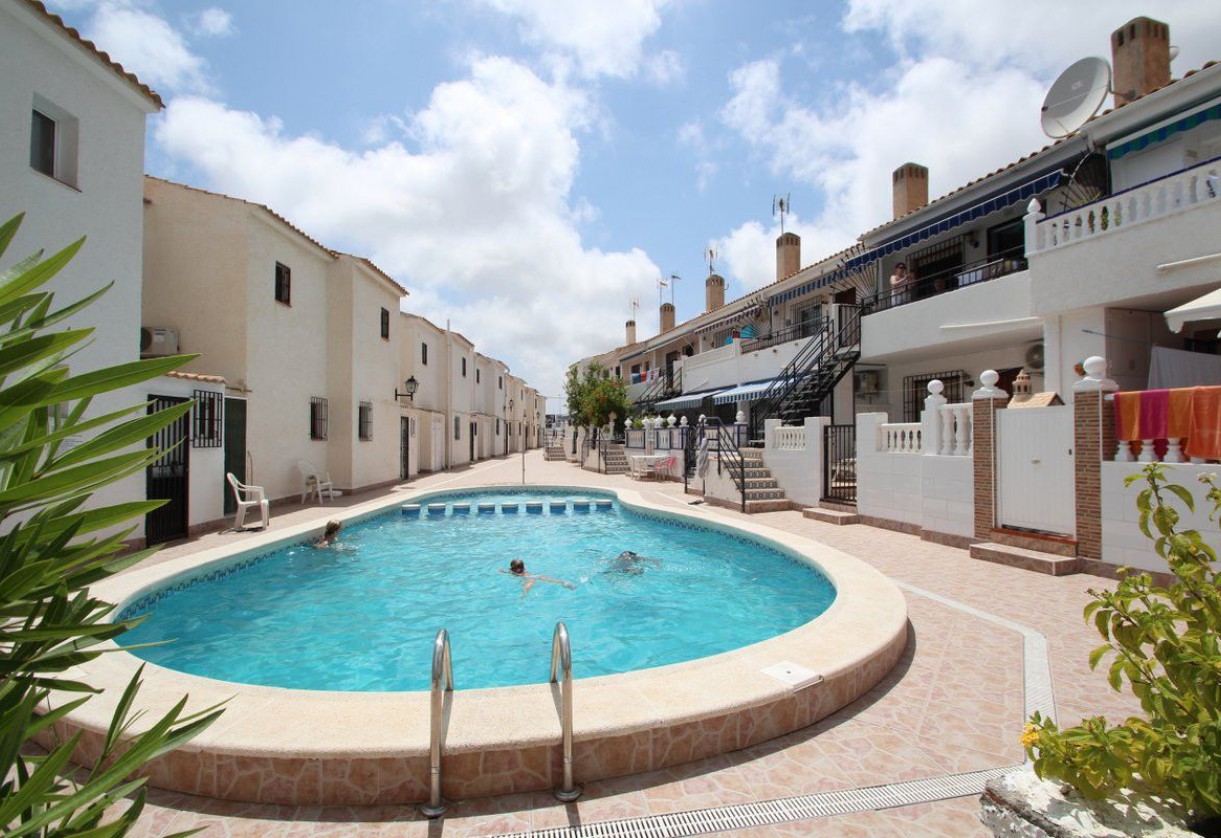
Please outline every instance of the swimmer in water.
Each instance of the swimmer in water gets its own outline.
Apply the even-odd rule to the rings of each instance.
[[[323,534],[319,540],[314,543],[314,547],[323,549],[332,547],[337,545],[338,537],[340,531],[342,527],[342,523],[337,520],[330,520],[327,524]]]
[[[546,582],[560,585],[569,589],[575,589],[576,585],[566,581],[535,574],[527,573],[523,559],[518,558],[511,560],[508,570],[502,568],[499,572],[511,574],[524,580],[522,592],[523,597],[527,594],[536,581]]]
[[[610,565],[606,572],[628,575],[636,575],[644,573],[647,567],[660,568],[661,561],[655,558],[642,556],[632,551],[624,551],[610,561]]]

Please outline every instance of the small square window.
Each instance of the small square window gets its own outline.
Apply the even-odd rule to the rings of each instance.
[[[312,397],[310,401],[310,438],[314,440],[326,440],[328,428],[328,402],[327,398]]]
[[[390,311],[382,307],[380,317],[380,332],[382,339],[389,340],[390,336]]]
[[[359,402],[359,408],[358,417],[359,439],[363,441],[371,441],[373,438],[372,434],[373,406],[371,402]]]
[[[422,365],[428,365],[428,343],[421,343],[421,355]]]
[[[275,266],[275,300],[286,305],[291,305],[291,268],[276,261]]]
[[[77,165],[79,134],[79,122],[76,117],[35,93],[31,113],[30,144],[30,166],[35,170],[75,188],[77,184]]]

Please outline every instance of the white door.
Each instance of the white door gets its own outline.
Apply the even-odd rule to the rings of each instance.
[[[444,445],[445,439],[443,433],[443,426],[442,417],[435,414],[432,418],[432,433],[431,437],[432,449],[432,470],[437,471],[445,469],[444,454]]]
[[[1075,534],[1075,475],[1073,465],[1073,415],[1071,406],[1007,409],[997,411],[997,526],[1014,527],[1071,536]]]

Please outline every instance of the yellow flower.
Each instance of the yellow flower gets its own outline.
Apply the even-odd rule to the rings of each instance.
[[[1020,738],[1020,744],[1025,748],[1030,748],[1038,745],[1040,731],[1032,724],[1027,723],[1024,728],[1023,732]]]

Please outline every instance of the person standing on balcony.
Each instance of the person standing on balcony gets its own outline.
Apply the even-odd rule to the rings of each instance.
[[[895,266],[894,273],[890,276],[891,296],[891,306],[906,304],[912,297],[912,287],[915,281],[915,276],[908,273],[907,268],[904,262],[900,262]]]

